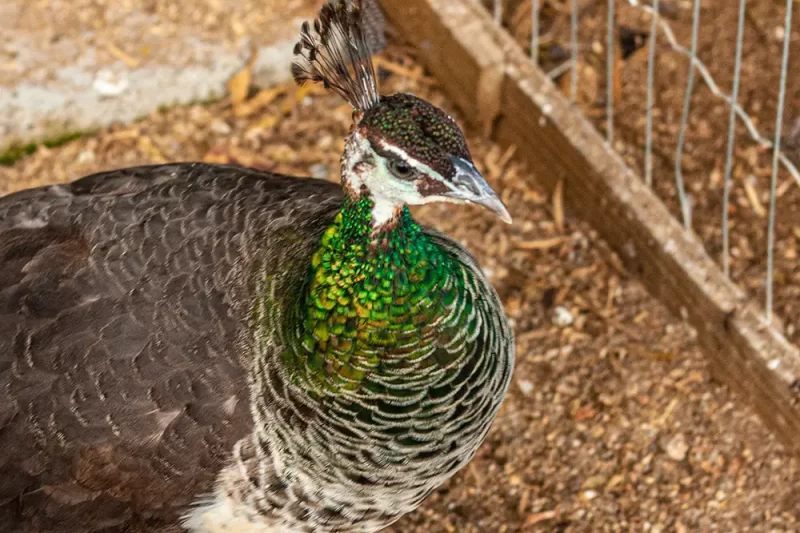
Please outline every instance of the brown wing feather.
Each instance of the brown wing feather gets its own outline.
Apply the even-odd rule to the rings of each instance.
[[[90,176],[66,186],[54,186],[20,192],[0,199],[0,531],[122,531],[134,524],[164,525],[174,522],[197,497],[208,491],[236,441],[248,432],[251,425],[246,342],[251,280],[257,269],[274,270],[287,279],[280,285],[289,291],[303,279],[303,268],[289,274],[282,264],[289,248],[295,259],[304,260],[342,202],[338,187],[326,182],[269,175],[231,167],[185,164],[131,169]]]

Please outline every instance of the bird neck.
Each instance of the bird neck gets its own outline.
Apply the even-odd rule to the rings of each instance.
[[[454,283],[447,283],[452,261],[412,218],[407,208],[403,208],[395,223],[388,227],[375,229],[372,223],[373,200],[367,196],[356,198],[347,197],[341,210],[330,227],[325,231],[312,258],[309,279],[294,330],[299,336],[299,346],[289,352],[286,360],[291,374],[315,389],[335,393],[379,386],[372,379],[398,370],[389,367],[401,363],[404,357],[412,357],[421,337],[419,328],[430,328],[444,305],[449,305],[455,298]]]

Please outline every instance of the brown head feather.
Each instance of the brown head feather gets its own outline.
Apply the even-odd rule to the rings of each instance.
[[[312,27],[307,21],[303,24],[299,41],[296,45],[294,51],[296,58],[292,66],[292,73],[296,82],[301,85],[308,81],[322,84],[327,88],[332,89],[345,99],[355,110],[366,111],[379,102],[377,82],[369,48],[365,35],[361,4],[360,0],[339,0],[324,4]]]

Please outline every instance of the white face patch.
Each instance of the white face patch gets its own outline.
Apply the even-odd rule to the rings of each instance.
[[[380,226],[393,219],[400,208],[406,205],[420,205],[440,201],[454,201],[442,196],[422,196],[413,181],[406,181],[396,178],[389,169],[386,160],[375,152],[367,139],[356,130],[350,137],[343,160],[342,177],[355,191],[363,185],[369,190],[374,201],[373,216],[373,226]],[[452,189],[453,187],[437,172],[430,167],[416,160],[397,147],[381,142],[381,149],[395,154],[418,172],[425,175],[430,179],[440,180]]]

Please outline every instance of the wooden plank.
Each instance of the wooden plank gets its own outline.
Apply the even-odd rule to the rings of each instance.
[[[661,202],[606,144],[602,138],[539,69],[535,68],[506,31],[496,26],[487,11],[473,0],[380,0],[389,19],[418,50],[421,58],[468,120],[490,132],[501,144],[517,146],[517,155],[526,159],[542,184],[551,190],[563,179],[566,204],[574,214],[590,223],[621,257],[629,270],[640,278],[649,291],[677,315],[689,321],[697,330],[699,341],[715,372],[753,407],[790,450],[800,455],[800,352],[775,329],[763,323],[759,309],[720,270],[694,235],[687,234]]]

